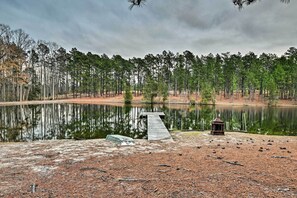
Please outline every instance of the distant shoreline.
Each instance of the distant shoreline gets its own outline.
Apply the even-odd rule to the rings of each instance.
[[[59,103],[64,103],[87,104],[101,104],[112,105],[123,106],[124,104],[123,96],[121,94],[120,96],[110,97],[94,97],[72,98],[67,99],[45,100],[19,101],[5,102],[0,102],[0,106],[26,105],[48,104]],[[238,99],[217,99],[215,105],[222,106],[235,106],[239,107],[244,106],[267,107],[268,107],[268,104],[264,102],[256,100],[253,101],[245,100],[242,98]],[[171,96],[164,104],[166,105],[189,105],[191,102],[183,97],[177,97]],[[279,100],[275,107],[297,107],[297,102],[289,100]],[[141,96],[133,97],[132,105],[141,105],[145,104]],[[162,104],[164,103],[158,101],[161,101],[156,98],[156,104]],[[196,104],[200,105],[199,103],[196,99]]]

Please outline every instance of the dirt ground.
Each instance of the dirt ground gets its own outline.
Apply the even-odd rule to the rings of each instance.
[[[297,197],[297,137],[275,136],[268,136],[240,133],[227,133],[223,136],[212,136],[207,132],[172,132],[174,142],[149,142],[145,140],[135,140],[135,146],[120,146],[103,139],[75,141],[69,140],[40,141],[23,143],[0,143],[0,197]]]

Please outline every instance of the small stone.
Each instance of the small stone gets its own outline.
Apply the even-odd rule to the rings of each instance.
[[[272,145],[272,143],[268,143],[267,145]]]
[[[197,149],[201,149],[201,146],[197,146]]]
[[[181,156],[184,154],[180,153],[177,155]]]
[[[288,158],[284,156],[272,156],[272,158],[276,158],[281,159]]]
[[[222,149],[225,149],[225,147],[222,147]]]
[[[263,150],[261,149],[257,150],[260,152],[263,152]]]
[[[291,190],[288,188],[278,188],[277,190],[281,192],[287,192]]]

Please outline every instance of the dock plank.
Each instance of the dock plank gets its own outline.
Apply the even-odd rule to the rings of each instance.
[[[164,113],[162,114],[154,113],[156,114],[146,114],[147,118],[147,122],[148,138],[149,141],[166,140],[172,140],[172,138],[169,132],[165,126],[163,122],[160,117],[161,116],[163,115],[164,117]]]

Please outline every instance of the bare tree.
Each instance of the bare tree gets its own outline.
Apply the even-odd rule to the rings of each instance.
[[[26,51],[30,48],[34,41],[21,29],[16,30],[12,31],[9,26],[0,24],[0,87],[2,92],[1,96],[1,100],[5,101],[8,100],[20,100],[20,101],[24,99],[24,92],[23,87],[28,81],[27,75],[23,72],[26,67],[26,61],[27,55]]]
[[[234,5],[241,9],[244,5],[249,5],[253,3],[260,1],[258,0],[233,0]],[[288,3],[291,1],[289,0],[279,0],[284,3]]]
[[[253,3],[260,1],[258,0],[232,0],[235,6],[236,6],[240,9],[245,5],[249,5]],[[145,2],[147,0],[129,0],[127,1],[131,3],[131,4],[129,8],[131,9],[135,6],[142,6]],[[289,0],[279,0],[284,3],[288,3],[291,1]]]

